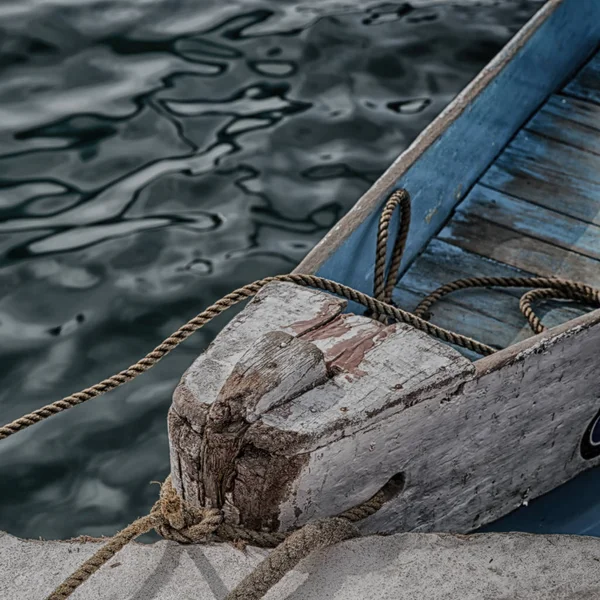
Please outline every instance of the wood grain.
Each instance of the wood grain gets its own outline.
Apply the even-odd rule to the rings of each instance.
[[[481,179],[480,183],[508,194],[537,204],[586,222],[600,225],[600,208],[596,199],[600,197],[600,184],[576,178],[568,174],[558,172],[549,168],[539,161],[529,159],[525,156],[502,155],[490,168]]]
[[[594,154],[600,154],[600,105],[561,95],[553,95],[527,124],[525,128],[529,131]]]
[[[600,259],[600,226],[584,222],[537,205],[482,186],[475,186],[465,201],[458,208],[458,212],[488,220],[507,228],[562,248],[597,260]],[[597,202],[600,210],[600,197]],[[600,139],[600,130],[597,135]]]
[[[519,132],[496,161],[505,164],[511,161],[518,162],[525,167],[533,170],[537,167],[555,174],[562,178],[576,179],[597,184],[600,183],[600,156],[596,155],[545,137],[524,129]]]
[[[237,362],[259,339],[267,331],[274,330],[295,335],[300,335],[329,322],[339,315],[346,305],[345,301],[326,294],[316,294],[311,290],[292,284],[278,284],[274,293],[271,284],[262,289],[241,313],[234,318],[219,334],[218,343],[211,344],[205,352],[198,357],[183,376],[174,393],[168,419],[171,456],[171,472],[174,485],[183,498],[202,507],[206,500],[201,466],[203,458],[202,443],[210,406],[215,401]]]
[[[564,89],[564,93],[583,99],[600,104],[600,55],[596,53],[579,73]]]
[[[503,262],[514,267],[548,277],[556,276],[583,282],[594,287],[600,287],[600,264],[595,260],[566,250],[474,216],[458,213],[439,234],[440,238],[467,250],[498,261]]]
[[[329,376],[323,354],[316,346],[282,331],[265,332],[237,361],[207,412],[199,451],[201,500],[205,506],[223,508],[230,521],[256,529],[264,528],[273,529],[278,526],[277,513],[272,510],[286,494],[286,488],[293,480],[303,462],[302,457],[291,458],[265,452],[262,448],[246,443],[247,430],[270,410],[285,403],[309,389],[325,382]]]

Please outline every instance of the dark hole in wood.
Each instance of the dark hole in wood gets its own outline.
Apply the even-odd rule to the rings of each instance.
[[[388,502],[396,497],[401,494],[404,490],[406,483],[406,478],[404,473],[400,472],[391,477],[388,481],[382,488],[384,495],[384,501]]]

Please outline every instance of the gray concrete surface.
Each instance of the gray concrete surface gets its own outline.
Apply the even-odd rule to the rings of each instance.
[[[402,600],[406,599],[431,600],[451,599],[468,600],[590,600],[600,598],[600,539],[570,536],[537,536],[526,534],[483,534],[468,536],[445,534],[403,534],[386,537],[367,537],[347,542],[314,555],[302,563],[264,598],[271,600]],[[73,600],[220,600],[267,552],[251,547],[244,553],[227,545],[185,546],[162,541],[151,545],[135,544],[126,548],[71,596]],[[4,600],[41,600],[98,547],[98,543],[25,541],[0,532],[0,597]]]

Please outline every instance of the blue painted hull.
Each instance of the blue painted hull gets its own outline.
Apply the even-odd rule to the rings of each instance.
[[[501,519],[481,529],[480,531],[495,531],[499,532],[518,531],[542,534],[572,534],[596,536],[600,537],[600,468],[597,467],[583,473],[572,480]]]

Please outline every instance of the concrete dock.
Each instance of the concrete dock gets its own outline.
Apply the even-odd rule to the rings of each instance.
[[[501,600],[590,600],[600,598],[600,538],[572,536],[539,536],[521,533],[464,535],[410,533],[384,537],[372,536],[345,542],[308,558],[268,593],[266,600],[415,600]],[[267,554],[265,550],[248,547],[244,553],[228,545],[181,546],[171,542],[162,541],[152,544],[133,544],[126,548],[71,596],[75,600],[219,600]],[[5,533],[0,533],[0,597],[4,600],[41,600],[98,548],[98,542],[21,540]]]

